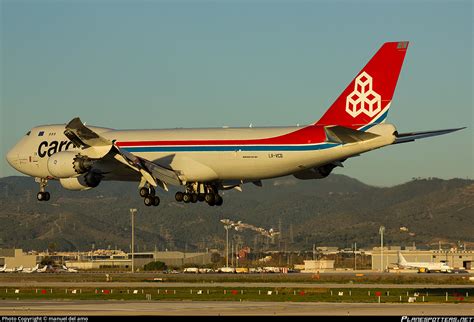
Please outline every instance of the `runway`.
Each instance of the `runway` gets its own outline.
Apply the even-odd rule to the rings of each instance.
[[[352,289],[356,288],[383,289],[411,288],[412,289],[456,289],[460,288],[467,289],[474,289],[474,283],[466,284],[383,284],[379,283],[375,284],[363,283],[320,283],[276,282],[261,283],[245,282],[207,282],[203,283],[197,282],[124,282],[67,282],[39,281],[16,281],[12,282],[0,281],[0,287],[25,287],[72,288],[109,288],[113,287],[122,288],[145,288],[149,287],[170,288],[213,288],[218,287],[227,288],[293,288],[298,289],[313,288]]]
[[[438,315],[445,316],[449,315],[474,316],[474,304],[422,304],[412,303],[408,304],[366,303],[330,303],[260,302],[233,302],[161,301],[157,302],[105,301],[0,301],[0,315],[74,315],[79,316],[102,315],[198,315],[208,316],[214,315],[341,315],[345,316],[358,315],[393,315],[398,316],[409,315]]]

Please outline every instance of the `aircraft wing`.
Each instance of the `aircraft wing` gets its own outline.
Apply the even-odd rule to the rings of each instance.
[[[104,138],[100,136],[96,133],[84,125],[80,119],[81,118],[76,117],[67,124],[64,133],[66,137],[68,137],[75,146],[80,147],[84,150],[83,154],[91,158],[98,159],[102,158],[109,153],[113,145],[111,141]]]
[[[120,148],[114,144],[114,148],[118,155],[113,156],[121,162],[129,166],[142,174],[142,175],[151,185],[155,178],[159,180],[158,184],[167,191],[166,184],[178,185],[182,184],[176,172],[172,170],[156,164],[144,158],[139,157],[125,150]],[[155,182],[154,186],[157,186],[157,183]],[[165,185],[160,184],[165,182]]]
[[[75,145],[83,150],[81,154],[89,157],[93,159],[101,159],[110,154],[116,160],[126,165],[141,174],[143,179],[154,187],[159,186],[168,191],[166,184],[180,185],[181,181],[176,172],[171,169],[158,165],[144,158],[139,157],[125,150],[120,148],[113,142],[101,136],[83,124],[80,118],[75,118],[66,125],[64,133]]]
[[[417,132],[401,133],[397,133],[395,142],[393,144],[403,143],[415,141],[416,139],[420,139],[424,138],[429,137],[446,134],[460,130],[464,129],[466,127],[464,127],[460,128],[448,129],[441,130],[427,131]]]

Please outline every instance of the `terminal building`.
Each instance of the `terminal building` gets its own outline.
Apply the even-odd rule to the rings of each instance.
[[[13,268],[22,266],[25,268],[29,268],[34,267],[37,263],[37,256],[24,253],[22,249],[0,249],[0,267],[3,267],[5,265],[9,268]]]
[[[196,265],[198,266],[211,264],[212,263],[211,259],[212,253],[208,252],[199,253],[177,252],[179,251],[157,252],[144,252],[134,253],[134,267],[140,268],[151,262],[158,261],[165,263],[169,267],[180,267],[188,265]],[[86,270],[90,269],[115,268],[130,269],[132,261],[132,254],[121,252],[120,253],[86,256],[82,256],[77,260],[64,261],[67,267]]]
[[[391,246],[387,247],[383,247],[383,253],[380,247],[375,247],[372,251],[372,270],[377,271],[385,270],[396,267],[398,262],[398,253],[400,252],[408,262],[427,262],[438,263],[442,262],[456,269],[464,269],[469,270],[474,269],[472,263],[474,260],[474,251],[459,250],[455,249],[447,250],[417,250],[412,247],[408,247],[402,250],[400,246]]]

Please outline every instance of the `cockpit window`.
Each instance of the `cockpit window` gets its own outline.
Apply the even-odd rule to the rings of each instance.
[[[28,131],[26,134],[26,136],[29,136],[31,132],[32,131]]]

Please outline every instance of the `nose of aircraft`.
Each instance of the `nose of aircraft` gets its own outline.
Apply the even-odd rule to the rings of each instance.
[[[15,168],[16,163],[15,165],[17,158],[18,160],[18,154],[15,147],[8,151],[8,152],[6,156],[6,159],[9,164],[13,167]]]

